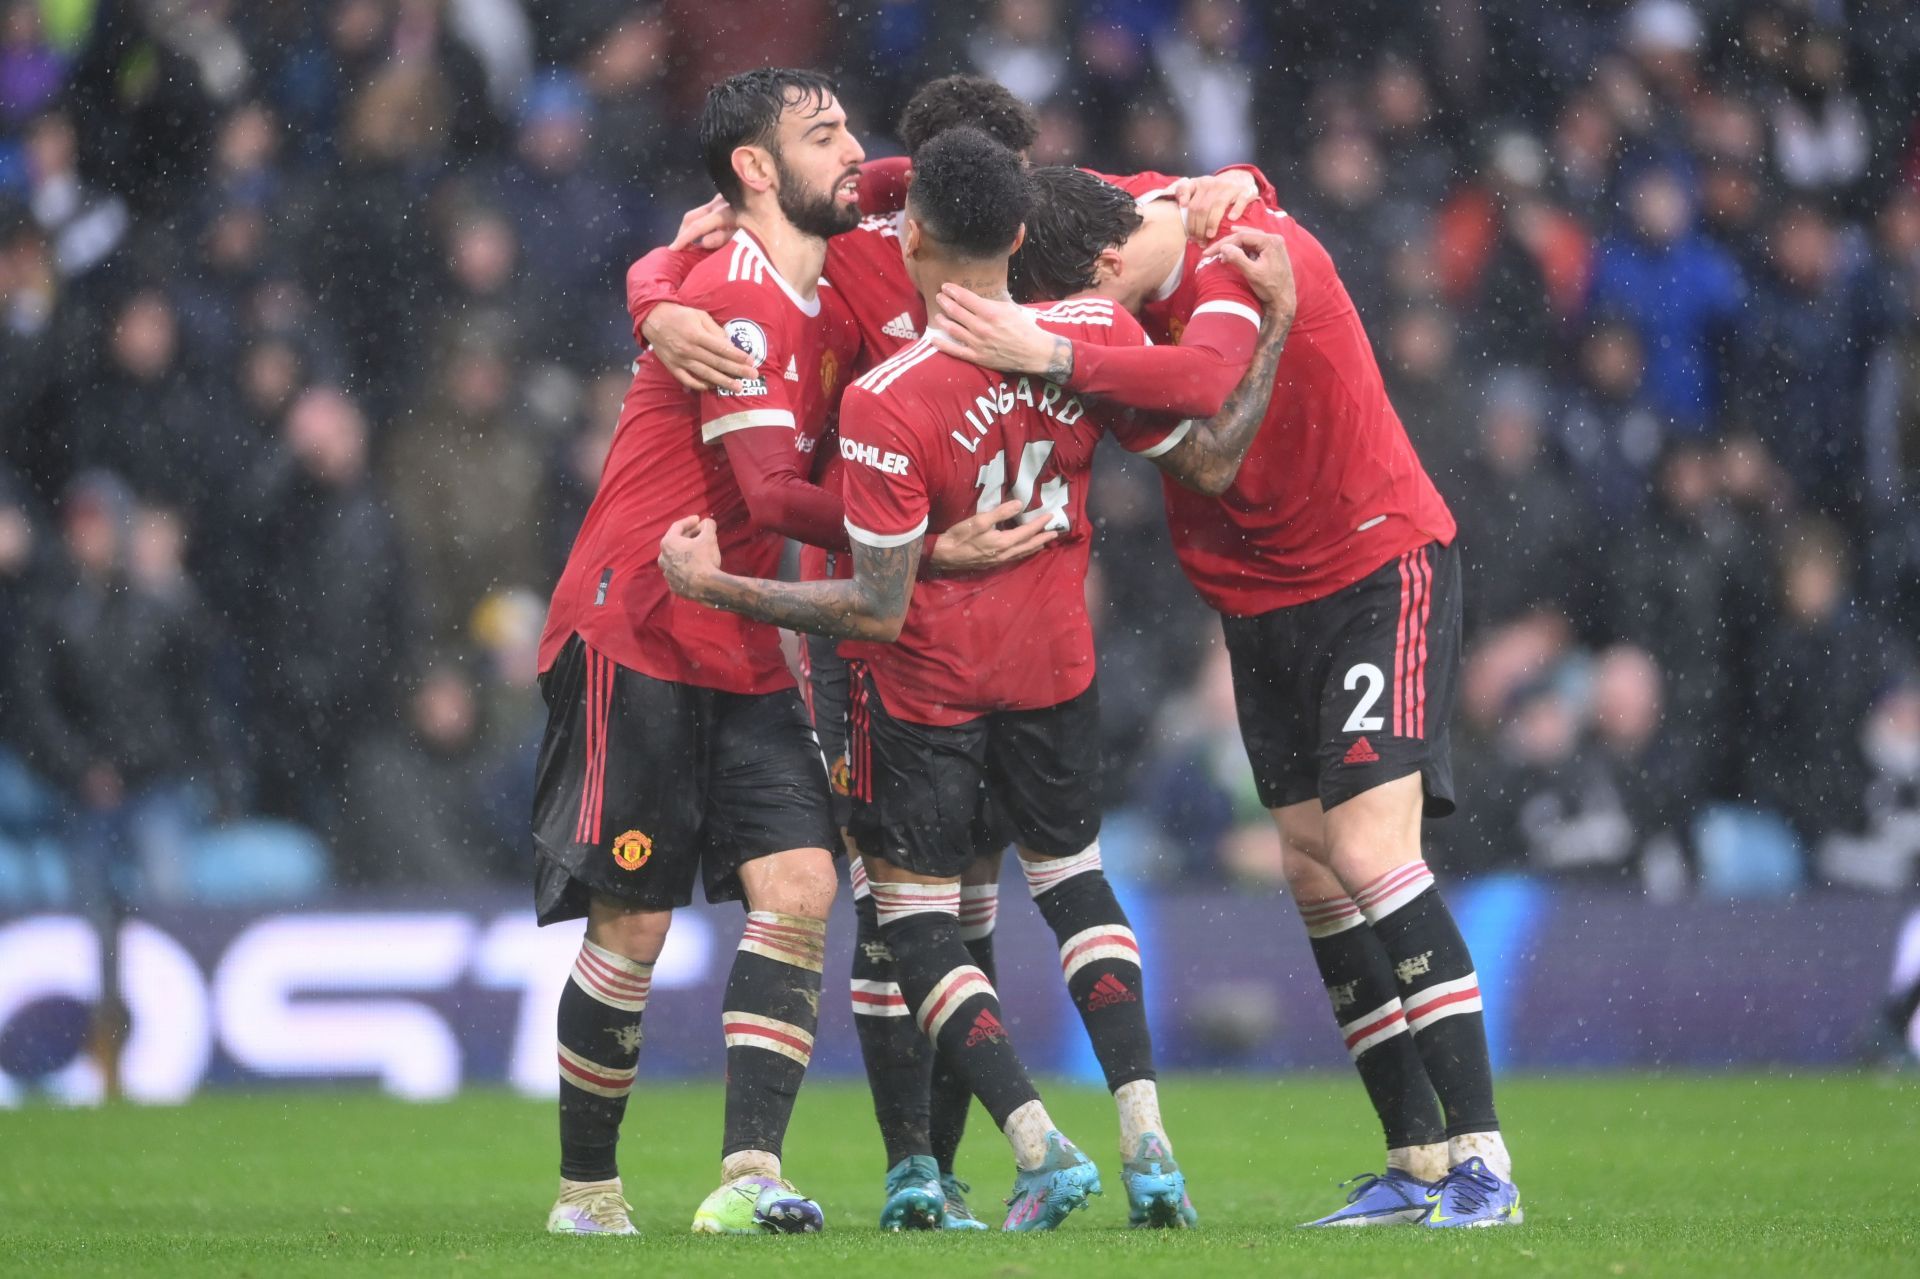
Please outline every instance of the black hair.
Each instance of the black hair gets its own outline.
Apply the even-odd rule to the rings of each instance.
[[[911,215],[922,223],[930,237],[956,257],[979,260],[1006,254],[1012,247],[1032,203],[1024,163],[1016,154],[979,129],[963,126],[943,131],[914,156],[914,174],[907,198]]]
[[[1010,287],[1016,300],[1027,302],[1064,298],[1094,286],[1096,261],[1102,251],[1126,242],[1144,221],[1133,198],[1119,188],[1077,168],[1045,165],[1029,172],[1033,203],[1027,219],[1027,237],[1010,262]]]
[[[975,126],[1009,149],[1022,155],[1033,146],[1039,135],[1039,120],[1034,110],[999,82],[987,77],[959,74],[930,81],[915,93],[903,111],[897,127],[900,140],[912,157],[929,141],[953,127]]]
[[[738,208],[745,193],[732,164],[732,153],[740,146],[772,146],[784,110],[809,104],[817,114],[838,91],[833,78],[816,71],[786,68],[760,68],[731,76],[708,91],[700,122],[700,142],[707,170],[721,196]]]

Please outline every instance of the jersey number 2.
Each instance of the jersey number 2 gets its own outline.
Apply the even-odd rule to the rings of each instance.
[[[1046,528],[1064,531],[1071,526],[1066,510],[1069,498],[1069,487],[1065,478],[1053,478],[1039,485],[1038,503],[1028,508],[1034,497],[1035,484],[1054,447],[1053,440],[1029,442],[1024,446],[1010,497],[1024,507],[1018,518],[1022,524],[1045,518]],[[977,481],[981,492],[976,509],[980,513],[991,511],[1006,501],[1006,452],[1002,450],[981,466]]]

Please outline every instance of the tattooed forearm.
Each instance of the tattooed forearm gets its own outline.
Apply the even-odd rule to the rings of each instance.
[[[1266,414],[1274,388],[1277,368],[1292,321],[1292,315],[1268,313],[1262,325],[1254,354],[1246,373],[1213,417],[1193,423],[1186,439],[1155,461],[1181,485],[1212,496],[1223,494],[1232,484]]]
[[[890,642],[897,637],[904,620],[921,551],[920,538],[896,548],[877,549],[854,543],[854,579],[794,583],[721,574],[702,580],[695,598],[703,603],[786,628],[836,638]]]
[[[1071,378],[1074,367],[1073,343],[1064,337],[1055,336],[1053,344],[1052,353],[1041,375],[1048,381],[1064,386]]]

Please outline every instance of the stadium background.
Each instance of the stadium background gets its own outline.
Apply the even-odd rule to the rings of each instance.
[[[101,1090],[73,1017],[100,989],[94,926],[124,908],[129,1091],[160,1100],[224,1079],[370,1074],[415,1097],[490,1078],[544,1089],[550,1000],[572,950],[525,918],[526,817],[540,714],[531,661],[546,594],[593,487],[633,353],[621,273],[706,195],[690,125],[713,78],[766,62],[832,67],[870,155],[889,153],[897,108],[926,77],[964,69],[997,76],[1041,111],[1037,161],[1196,173],[1252,157],[1340,263],[1413,439],[1460,520],[1469,582],[1463,701],[1455,729],[1463,815],[1430,831],[1491,990],[1502,1062],[1529,1067],[1844,1061],[1867,1050],[1891,964],[1920,973],[1920,930],[1894,946],[1920,857],[1920,330],[1920,32],[1898,0],[1332,6],[1202,0],[645,4],[595,0],[2,0],[0,38],[0,1104],[39,1084],[78,1100]],[[1156,1017],[1171,1060],[1187,1066],[1302,1066],[1340,1061],[1238,742],[1217,631],[1170,561],[1153,475],[1115,462],[1092,491],[1111,811],[1102,845],[1156,954]],[[658,984],[718,1001],[703,945],[733,922],[715,913],[680,928]],[[710,1018],[651,1020],[648,1073],[711,1068]],[[1009,962],[1051,966],[1023,907],[1001,925]],[[1048,991],[1009,996],[1028,1038],[1059,1020]],[[853,1064],[843,1007],[823,1029],[823,1067]],[[1082,1066],[1064,1035],[1034,1055],[1054,1070]]]

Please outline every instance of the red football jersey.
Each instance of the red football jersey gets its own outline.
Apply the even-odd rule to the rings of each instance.
[[[1056,543],[1018,563],[979,573],[917,580],[901,636],[894,644],[847,643],[841,651],[867,661],[889,713],[910,722],[951,726],[993,711],[1045,708],[1080,695],[1094,676],[1093,638],[1084,595],[1091,536],[1085,513],[1087,482],[1097,441],[1110,428],[1126,448],[1153,457],[1185,436],[1184,425],[1104,412],[1041,378],[1004,375],[943,355],[923,338],[853,382],[842,405],[839,434],[849,537],[857,544],[894,548],[1013,498],[1028,503],[1021,521],[1045,520],[1062,533]],[[1094,297],[1029,307],[1047,330],[1090,344],[1141,345],[1145,334],[1124,308]]]
[[[802,455],[813,452],[858,346],[856,329],[824,280],[812,299],[802,297],[779,273],[757,240],[745,230],[693,270],[681,292],[682,301],[711,313],[738,346],[760,361],[760,375],[740,393],[689,393],[650,355],[640,359],[600,482],[554,594],[539,652],[539,668],[546,671],[572,633],[621,665],[661,679],[741,693],[762,693],[793,686],[775,627],[673,596],[657,566],[659,543],[669,525],[690,514],[714,518],[725,569],[758,578],[775,576],[785,539],[752,525],[722,441],[729,432],[748,429],[788,430]]]
[[[1424,470],[1387,396],[1366,332],[1328,254],[1316,239],[1288,215],[1255,205],[1236,223],[1281,235],[1289,252],[1296,281],[1297,312],[1281,358],[1269,411],[1231,489],[1221,498],[1208,498],[1166,479],[1162,485],[1177,559],[1203,598],[1223,615],[1248,616],[1325,597],[1359,580],[1397,556],[1430,542],[1451,543],[1456,522]],[[1190,342],[1197,321],[1244,322],[1249,352],[1259,321],[1258,303],[1235,268],[1191,243],[1171,290],[1142,309],[1142,323],[1158,342]],[[1085,378],[1077,367],[1073,388],[1157,408],[1167,379]]]

